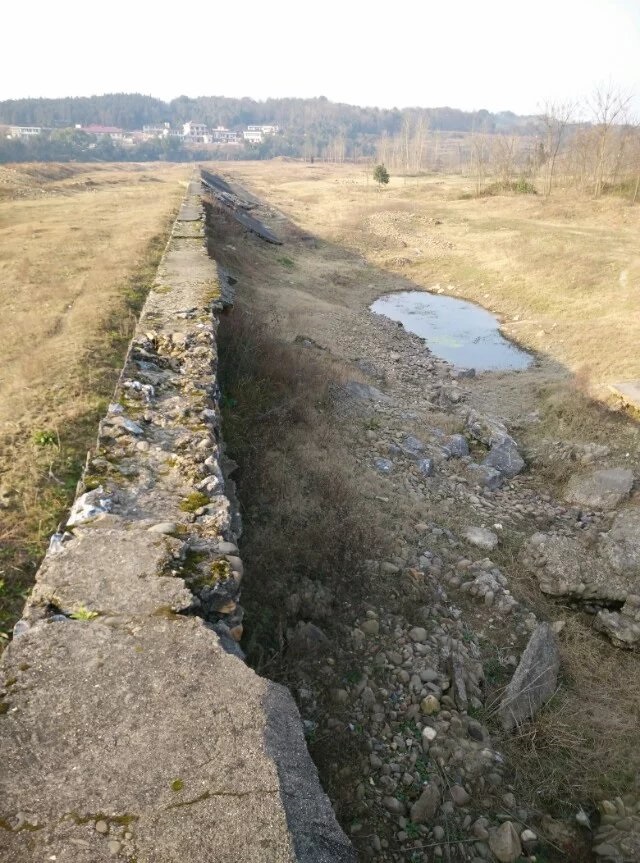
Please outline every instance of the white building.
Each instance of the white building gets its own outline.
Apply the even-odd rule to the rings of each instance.
[[[250,127],[243,132],[243,136],[244,140],[253,143],[261,143],[263,139],[263,134],[259,127],[255,128]]]
[[[189,121],[183,125],[183,135],[185,139],[192,143],[205,143],[205,138],[208,134],[208,128],[205,124]]]
[[[42,134],[42,127],[16,126],[11,126],[9,132],[10,138],[27,138],[36,136]]]
[[[280,130],[279,126],[275,125],[248,125],[247,131],[256,133],[259,132],[263,135],[273,135],[277,134]]]
[[[212,141],[219,143],[237,143],[239,139],[239,133],[221,126],[219,126],[212,130]]]
[[[144,125],[142,130],[144,138],[155,138],[153,137],[164,138],[169,137],[170,131],[170,123],[166,122],[160,125]]]

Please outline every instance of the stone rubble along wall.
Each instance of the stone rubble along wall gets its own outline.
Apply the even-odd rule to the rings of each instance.
[[[242,611],[238,603],[243,570],[237,547],[239,522],[224,488],[216,368],[216,314],[224,305],[215,263],[206,254],[199,182],[191,182],[130,348],[114,399],[103,422],[65,531],[54,535],[13,640],[1,660],[0,693],[0,861],[42,861],[168,863],[189,860],[217,863],[299,861],[323,863],[355,860],[353,849],[340,829],[307,751],[298,712],[288,690],[256,675],[241,659]]]

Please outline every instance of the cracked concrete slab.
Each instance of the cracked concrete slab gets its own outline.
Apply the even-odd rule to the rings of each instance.
[[[77,621],[41,623],[14,641],[5,654],[5,711],[0,717],[2,779],[0,783],[0,845],[11,860],[88,860],[113,860],[108,841],[120,843],[119,858],[141,861],[237,861],[352,860],[350,847],[334,820],[328,799],[318,791],[316,770],[307,752],[295,703],[285,689],[264,679],[222,649],[215,634],[198,618],[156,619],[120,618],[115,625]],[[306,848],[304,856],[296,856],[295,842]],[[10,829],[21,812],[22,829]],[[275,761],[286,754],[286,763]]]
[[[152,615],[162,609],[176,611],[188,609],[193,603],[194,598],[182,579],[170,574],[170,567],[176,563],[171,553],[182,545],[179,541],[142,530],[102,529],[98,527],[76,531],[72,539],[64,544],[61,551],[47,555],[37,575],[37,582],[29,601],[30,608],[50,604],[67,614],[81,607],[105,615],[138,613]]]

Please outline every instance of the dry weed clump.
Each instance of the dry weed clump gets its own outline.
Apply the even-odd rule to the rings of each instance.
[[[545,810],[570,820],[580,808],[591,806],[595,810],[599,799],[621,796],[635,789],[640,770],[640,753],[637,746],[637,729],[640,722],[640,681],[637,676],[637,660],[631,652],[620,651],[593,634],[589,617],[584,616],[566,616],[561,638],[562,670],[557,692],[532,721],[524,723],[509,734],[504,734],[498,720],[498,708],[510,675],[498,659],[485,661],[485,673],[488,690],[484,718],[488,721],[497,744],[514,772],[517,796],[533,809]]]
[[[367,590],[366,560],[372,558],[381,546],[382,531],[367,502],[361,496],[355,468],[344,449],[332,412],[330,386],[326,369],[312,354],[313,349],[275,339],[247,308],[239,304],[222,322],[219,334],[220,375],[224,432],[229,454],[239,465],[237,480],[244,527],[242,554],[249,574],[244,583],[243,603],[247,611],[245,645],[250,661],[261,667],[281,656],[287,626],[308,615],[291,602],[303,585],[317,585],[328,603],[315,610],[323,628],[332,629],[332,610],[362,600]]]

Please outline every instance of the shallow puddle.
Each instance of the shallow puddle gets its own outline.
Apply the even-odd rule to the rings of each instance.
[[[382,296],[371,305],[371,311],[401,323],[407,330],[425,339],[432,353],[458,367],[472,367],[479,371],[517,370],[527,368],[533,361],[533,357],[504,338],[499,331],[499,322],[490,312],[470,302],[447,296],[418,291],[405,291]]]

